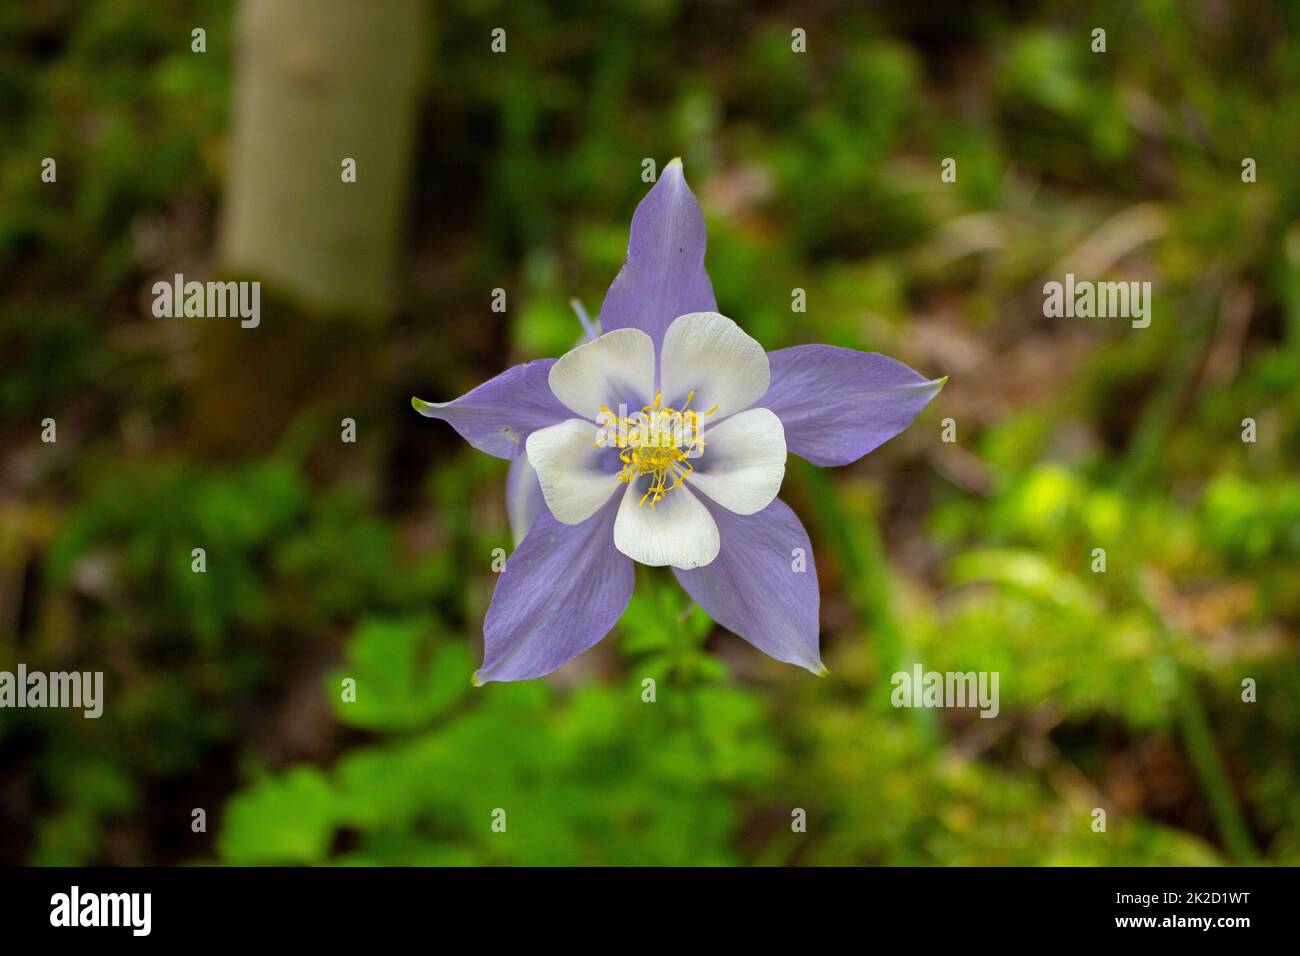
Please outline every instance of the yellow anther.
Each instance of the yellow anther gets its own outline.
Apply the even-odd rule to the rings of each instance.
[[[697,457],[707,443],[699,434],[699,414],[687,408],[695,395],[692,390],[680,410],[662,405],[662,393],[656,393],[653,403],[645,406],[637,413],[619,419],[603,403],[599,408],[604,415],[596,444],[620,448],[619,459],[623,466],[618,477],[627,484],[640,477],[649,476],[650,482],[639,504],[649,503],[652,508],[670,491],[681,486],[694,469],[688,458]]]

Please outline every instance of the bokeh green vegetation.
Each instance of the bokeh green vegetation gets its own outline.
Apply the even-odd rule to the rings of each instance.
[[[483,1],[434,5],[413,170],[400,310],[382,325],[317,320],[279,302],[261,330],[221,332],[148,316],[148,282],[210,261],[222,195],[233,37],[225,0],[33,0],[0,6],[0,668],[104,669],[109,698],[98,722],[51,710],[0,712],[0,860],[10,863],[671,864],[1003,864],[1300,863],[1300,136],[1300,10],[1293,4],[1200,2],[789,4]],[[622,260],[643,159],[681,156],[710,223],[708,265],[721,307],[769,348],[819,341],[886,352],[950,384],[910,429],[857,465],[825,473],[792,461],[783,495],[809,526],[821,579],[826,680],[768,660],[694,610],[669,576],[639,568],[637,596],[612,637],[547,681],[471,688],[496,548],[509,548],[500,463],[411,412],[408,397],[451,398],[515,361],[562,353],[578,336],[570,296],[594,311]],[[1064,274],[1154,282],[1153,323],[1043,318],[1041,284]],[[1000,671],[1001,715],[891,708],[889,675],[917,662],[932,670]],[[488,54],[493,27],[509,29],[509,55]],[[59,157],[58,184],[38,180],[44,156]],[[342,415],[359,423],[356,445],[337,440]],[[188,50],[193,26],[208,29],[208,54]],[[507,315],[488,309],[495,286],[509,290]],[[957,182],[940,182],[940,158],[957,158]],[[1094,26],[1108,29],[1106,54],[1089,51]],[[807,30],[808,54],[790,52],[792,28]],[[190,573],[194,546],[207,549],[207,574]],[[58,443],[39,442],[45,417],[58,420]],[[806,289],[808,312],[791,313],[793,288]],[[343,677],[357,681],[356,703],[339,700]],[[1240,181],[1245,156],[1257,161],[1258,182]],[[493,809],[508,811],[507,833],[491,832]],[[1108,810],[1106,833],[1092,831],[1094,807]],[[207,832],[192,832],[192,809],[206,809]]]

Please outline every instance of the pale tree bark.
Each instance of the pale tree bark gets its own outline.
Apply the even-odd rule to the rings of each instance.
[[[426,23],[423,0],[242,0],[238,11],[236,73],[220,259],[223,273],[260,277],[312,309],[371,315],[392,309]],[[356,161],[356,183],[342,181],[343,160]]]

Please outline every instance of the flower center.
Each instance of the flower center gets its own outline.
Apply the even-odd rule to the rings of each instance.
[[[618,479],[627,483],[644,476],[650,476],[651,481],[639,504],[653,507],[670,491],[680,486],[694,469],[689,460],[700,456],[707,442],[699,435],[701,416],[689,407],[694,395],[692,390],[680,410],[661,405],[661,394],[656,394],[654,402],[631,415],[617,415],[604,405],[600,406],[601,414],[597,420],[601,426],[595,445],[619,448],[622,466]],[[716,411],[716,406],[704,414],[709,415]]]

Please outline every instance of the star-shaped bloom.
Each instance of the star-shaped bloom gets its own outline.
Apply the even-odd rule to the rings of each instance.
[[[476,448],[513,462],[507,479],[508,509],[518,544],[501,574],[484,622],[485,659],[475,681],[516,680],[544,676],[598,642],[617,623],[634,589],[633,563],[671,567],[681,586],[714,620],[776,659],[823,673],[819,650],[819,591],[809,538],[795,514],[777,498],[789,452],[820,466],[845,465],[860,458],[905,428],[943,385],[886,356],[823,345],[798,346],[768,353],[731,319],[719,313],[705,265],[706,228],[701,210],[674,159],[633,215],[627,260],[607,293],[599,318],[601,331],[560,358],[517,365],[450,403],[412,402],[423,415],[446,421]]]

